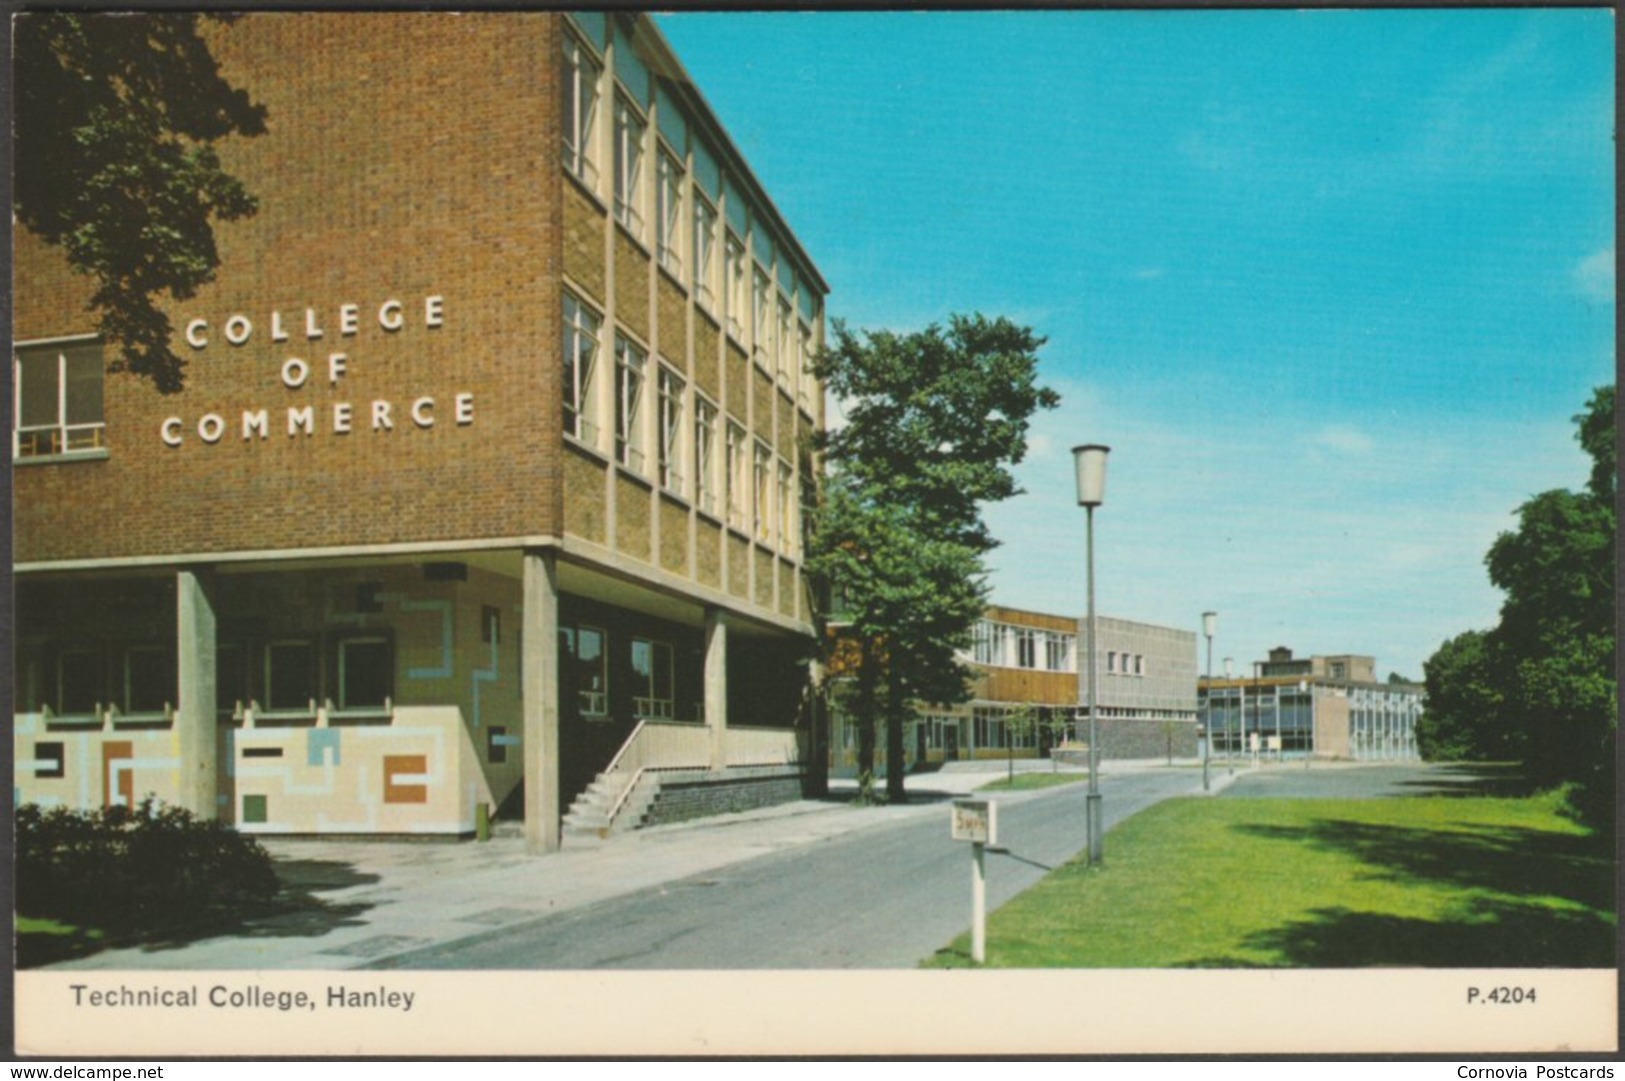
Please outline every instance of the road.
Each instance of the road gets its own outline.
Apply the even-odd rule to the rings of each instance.
[[[949,838],[947,804],[939,814],[931,813],[734,865],[654,889],[384,961],[389,968],[472,969],[815,969],[910,968],[968,928],[970,921],[971,849]],[[999,839],[1007,851],[987,855],[988,904],[991,911],[1083,848],[1086,783],[1056,789],[1000,796]],[[1152,804],[1200,786],[1200,775],[1176,768],[1108,776],[1101,783],[1106,828]]]

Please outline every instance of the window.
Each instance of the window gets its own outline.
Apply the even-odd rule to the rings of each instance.
[[[219,643],[216,653],[216,700],[217,714],[224,719],[230,719],[237,715],[239,706],[246,704],[250,697],[245,649],[240,645],[235,643]]]
[[[727,332],[743,342],[744,334],[743,322],[747,309],[744,245],[733,233],[729,231],[725,244],[724,269],[726,277],[725,292]]]
[[[781,549],[791,555],[795,555],[797,534],[795,523],[796,502],[793,496],[793,472],[787,464],[779,462],[777,473],[778,482],[776,495],[777,499],[779,542]]]
[[[672,154],[662,149],[658,158],[657,217],[657,258],[660,265],[674,276],[682,279],[682,252],[680,241],[683,177],[682,167]]]
[[[1072,636],[1052,632],[1045,637],[1045,667],[1051,671],[1070,671],[1069,657],[1071,652]]]
[[[717,409],[715,405],[697,395],[695,399],[695,501],[699,508],[708,513],[716,513],[715,482],[714,474]]]
[[[1108,651],[1107,656],[1107,673],[1117,673],[1117,660],[1118,654],[1114,651]]]
[[[598,88],[601,65],[572,34],[564,34],[563,89],[563,155],[565,168],[595,192],[598,185],[598,169],[595,157],[594,138],[598,101]]]
[[[771,332],[770,313],[771,315],[770,282],[768,276],[759,266],[753,269],[752,282],[753,322],[753,355],[766,367],[770,355],[769,342]]]
[[[575,685],[578,707],[583,715],[603,716],[607,714],[607,663],[604,632],[594,626],[562,627],[559,632],[564,661],[562,674],[566,686]]]
[[[62,715],[82,716],[97,713],[103,701],[103,658],[98,650],[65,650],[57,656],[57,712]]]
[[[977,663],[989,665],[998,663],[996,645],[995,626],[984,620],[975,623],[972,634],[972,658]]]
[[[639,717],[670,719],[674,716],[672,665],[672,649],[669,643],[638,638],[633,638],[631,645],[631,658],[634,681],[633,707],[635,715]]]
[[[642,473],[644,464],[643,439],[639,415],[646,364],[646,355],[636,346],[622,336],[616,335],[617,376],[615,408],[616,460],[635,472]]]
[[[1036,647],[1035,632],[1029,628],[1018,628],[1015,630],[1016,658],[1015,663],[1016,667],[1032,669],[1036,667]]]
[[[789,303],[781,297],[777,307],[778,319],[775,346],[777,372],[782,384],[787,388],[795,386],[794,354],[796,346],[796,340],[793,331],[794,321]]]
[[[616,218],[635,239],[642,240],[644,227],[641,206],[643,146],[646,123],[625,98],[617,96],[615,106],[615,124],[614,197]]]
[[[715,305],[715,233],[717,214],[715,208],[696,190],[694,203],[694,284],[696,301],[705,309],[712,310]]]
[[[772,455],[766,445],[758,441],[754,448],[753,470],[754,484],[753,516],[752,520],[754,537],[762,541],[768,541],[771,535]]]
[[[814,393],[816,392],[816,381],[813,369],[815,349],[812,336],[812,329],[807,323],[800,323],[798,327],[798,339],[796,364],[799,375],[799,403],[804,409],[811,410]]]
[[[266,709],[273,711],[310,711],[316,695],[318,674],[316,650],[310,641],[284,641],[267,644],[265,651],[265,673]]]
[[[103,379],[104,369],[100,344],[82,341],[76,344],[21,347],[14,353],[15,431],[14,456],[19,459],[38,456],[92,452],[104,447]]]
[[[660,397],[658,447],[660,483],[668,490],[678,493],[683,492],[683,478],[681,472],[681,436],[683,429],[683,409],[684,381],[670,370],[662,366],[659,371],[659,393]]]
[[[601,323],[599,317],[569,293],[564,293],[563,379],[564,429],[566,434],[592,446],[597,446],[598,430],[594,420],[592,385],[599,342],[598,335]]]
[[[1134,674],[1137,676],[1144,676],[1144,661],[1145,659],[1143,655],[1136,654],[1134,657]]]
[[[176,702],[177,669],[167,650],[160,646],[133,646],[124,651],[123,692],[123,711],[128,714],[162,714]]]
[[[731,421],[728,426],[726,449],[726,471],[728,519],[730,525],[743,530],[745,523],[745,501],[748,496],[748,485],[745,430]]]
[[[391,642],[385,637],[369,636],[341,640],[338,647],[338,706],[341,710],[384,709],[393,697],[393,652]]]

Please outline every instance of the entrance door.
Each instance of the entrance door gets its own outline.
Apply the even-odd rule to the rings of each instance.
[[[944,725],[943,733],[944,737],[944,756],[946,761],[957,761],[959,757],[959,730],[957,724]]]
[[[916,724],[916,749],[915,760],[916,764],[922,764],[927,761],[928,725],[932,722],[922,721]]]

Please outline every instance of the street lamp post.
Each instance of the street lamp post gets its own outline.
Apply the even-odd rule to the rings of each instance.
[[[1099,867],[1103,860],[1103,834],[1102,799],[1099,789],[1099,751],[1097,727],[1097,685],[1098,667],[1094,569],[1093,513],[1103,503],[1106,477],[1106,461],[1110,448],[1104,445],[1088,444],[1073,447],[1078,504],[1086,509],[1087,564],[1088,680],[1087,702],[1089,715],[1089,789],[1086,802],[1086,829],[1088,840],[1090,867]]]
[[[1205,700],[1206,707],[1203,719],[1203,790],[1208,791],[1210,787],[1209,775],[1212,732],[1212,651],[1213,638],[1216,631],[1217,612],[1208,611],[1202,614],[1203,632],[1207,642],[1206,671],[1207,686]]]

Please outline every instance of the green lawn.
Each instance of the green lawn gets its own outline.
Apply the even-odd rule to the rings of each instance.
[[[1555,799],[1427,798],[1368,800],[1183,799],[1158,804],[1109,831],[1103,869],[1091,872],[1083,861],[1066,864],[989,917],[987,964],[998,967],[1122,967],[1126,968],[1427,966],[1440,967],[1612,967],[1615,962],[1614,866],[1610,844],[1557,815]],[[929,967],[969,966],[969,934],[924,962]]]
[[[51,919],[18,915],[16,919],[16,962],[19,968],[34,967],[96,952],[104,945],[105,934],[101,929],[85,928]]]
[[[977,791],[1015,791],[1041,789],[1087,781],[1087,774],[1074,772],[1021,772],[1014,775],[1013,780],[1008,777],[982,785]]]

